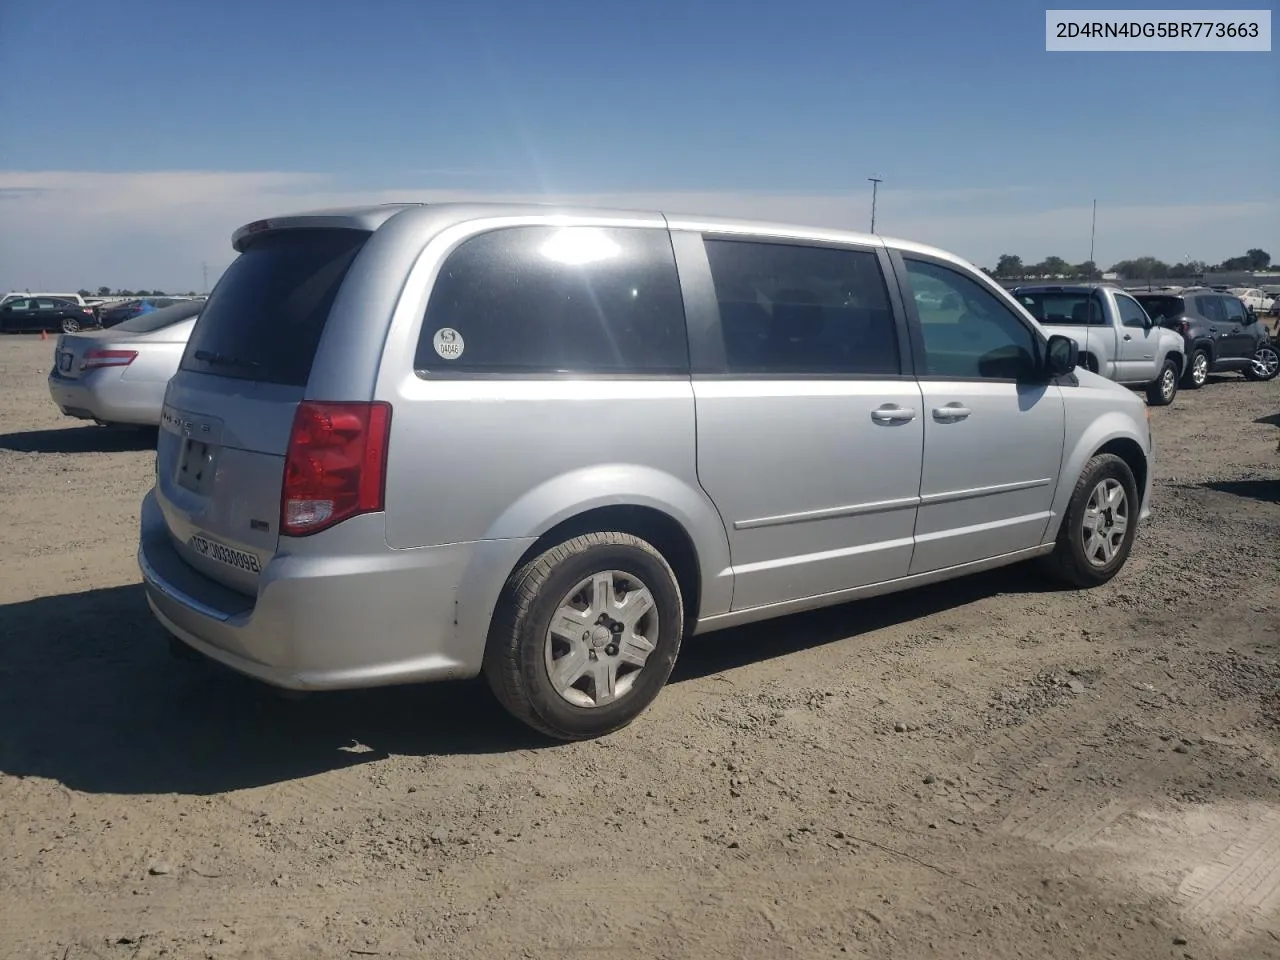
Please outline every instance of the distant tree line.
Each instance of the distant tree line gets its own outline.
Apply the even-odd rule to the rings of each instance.
[[[1179,262],[1171,265],[1150,256],[1117,262],[1107,271],[1128,279],[1158,279],[1191,277],[1211,273],[1223,273],[1261,271],[1268,269],[1271,263],[1271,256],[1262,249],[1252,248],[1243,256],[1229,258],[1218,264],[1211,265],[1203,261]],[[1051,256],[1037,263],[1025,264],[1018,255],[1005,254],[1000,256],[994,269],[983,269],[990,275],[999,279],[1054,278],[1078,280],[1099,280],[1103,273],[1092,260],[1073,265],[1059,257]]]
[[[177,296],[196,296],[196,291],[190,291],[185,294],[177,293],[170,294],[160,289],[149,290],[143,289],[134,290],[124,289],[117,289],[113,291],[110,287],[100,286],[95,293],[87,289],[79,289],[78,294],[83,297],[95,296],[102,297],[154,297]]]

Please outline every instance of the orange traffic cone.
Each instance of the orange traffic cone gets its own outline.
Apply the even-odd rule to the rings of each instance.
[[[47,335],[47,331],[42,330],[40,335],[42,341],[47,341],[48,337]]]

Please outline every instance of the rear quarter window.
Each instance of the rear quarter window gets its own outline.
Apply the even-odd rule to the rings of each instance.
[[[415,357],[415,368],[423,374],[675,375],[688,373],[688,351],[681,291],[669,235],[663,229],[529,226],[499,229],[470,238],[453,251],[442,266],[430,297]]]
[[[261,235],[232,263],[208,298],[192,333],[180,367],[185,370],[247,380],[305,387],[332,304],[352,263],[371,234],[366,231],[329,229],[287,230]]]

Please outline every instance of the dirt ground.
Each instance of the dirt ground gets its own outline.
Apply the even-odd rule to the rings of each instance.
[[[1122,958],[1280,958],[1280,387],[1225,376],[1153,413],[1157,450],[1155,510],[1121,576],[1093,592],[1055,592],[1021,569],[690,640],[669,688],[634,726],[599,742],[548,746],[505,717],[481,683],[325,695],[289,703],[211,664],[173,660],[144,603],[134,558],[137,506],[150,482],[153,437],[121,435],[59,418],[43,383],[52,344],[10,336],[0,341],[0,956],[7,958],[629,957]]]

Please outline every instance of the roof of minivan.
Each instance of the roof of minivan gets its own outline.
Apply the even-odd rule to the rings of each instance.
[[[279,229],[322,227],[376,230],[393,218],[405,217],[442,218],[458,223],[477,220],[551,216],[568,220],[612,220],[648,222],[673,228],[722,233],[743,233],[788,238],[875,245],[886,244],[904,251],[928,255],[977,269],[973,264],[948,251],[911,241],[858,232],[793,223],[735,218],[703,214],[677,214],[646,210],[523,202],[452,202],[435,204],[406,202],[304,211],[258,220],[240,227],[232,235],[233,246],[240,251],[246,238],[255,233]]]

